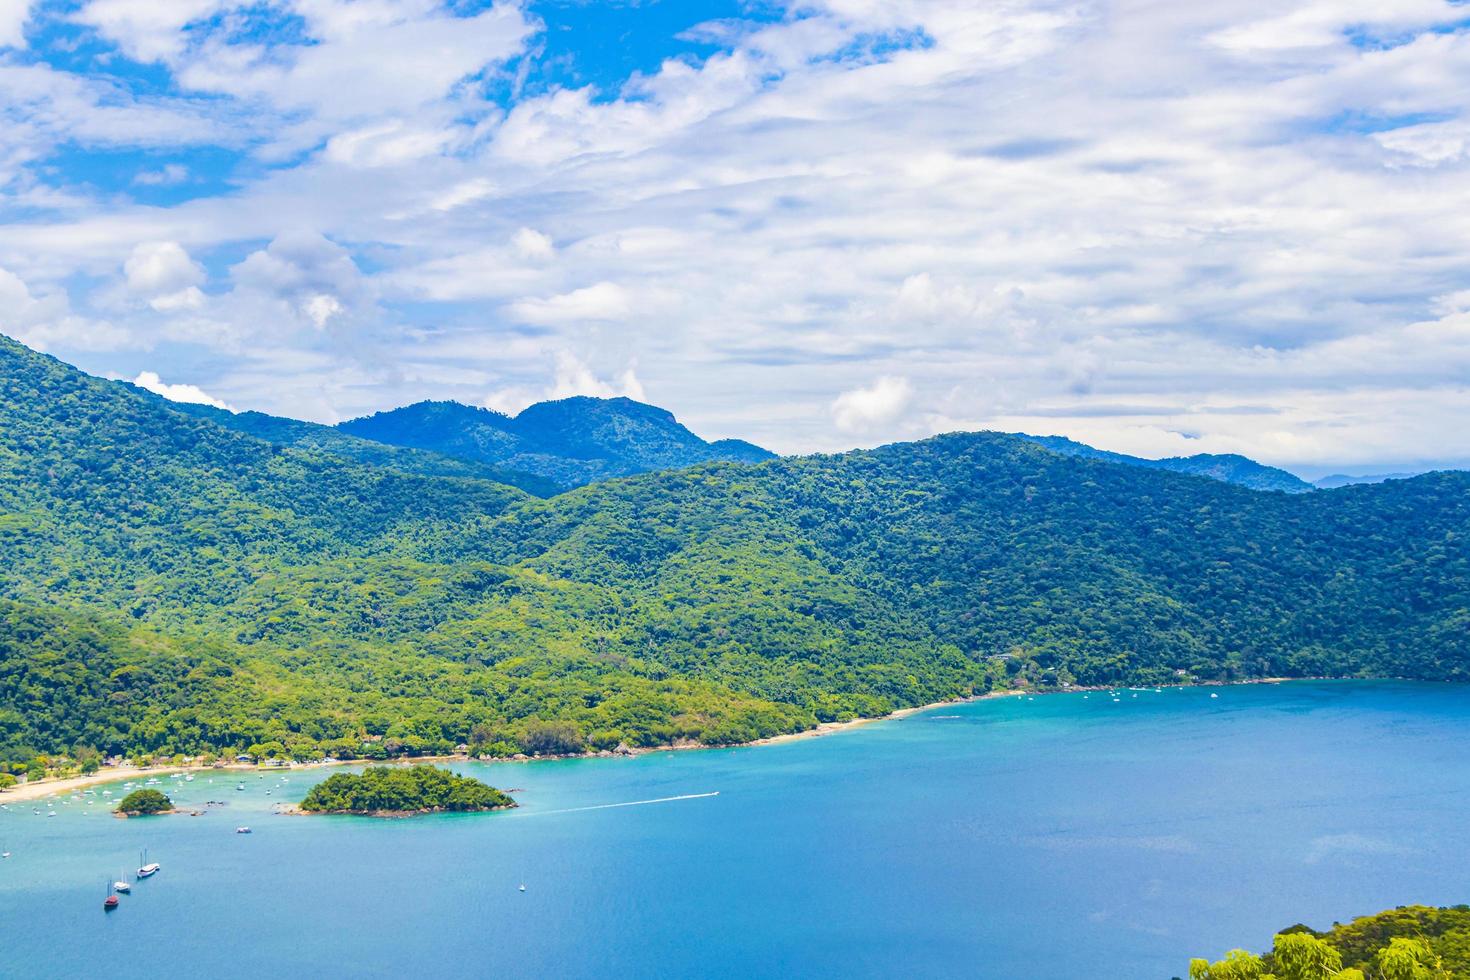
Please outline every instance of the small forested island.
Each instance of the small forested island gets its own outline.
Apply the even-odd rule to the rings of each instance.
[[[1345,924],[1335,923],[1330,930],[1320,932],[1298,924],[1275,936],[1272,951],[1259,956],[1242,949],[1232,950],[1217,962],[1197,958],[1190,963],[1189,980],[1457,980],[1470,977],[1470,905],[1447,907],[1407,906],[1359,918]]]
[[[152,815],[172,812],[173,805],[169,797],[159,791],[151,789],[140,789],[132,792],[122,799],[116,809],[117,813],[126,816],[137,816]]]
[[[448,770],[426,765],[369,767],[359,774],[339,773],[312,788],[298,807],[302,812],[378,816],[402,816],[440,812],[468,812],[498,810],[517,806],[513,799],[499,790],[475,779],[458,775]]]

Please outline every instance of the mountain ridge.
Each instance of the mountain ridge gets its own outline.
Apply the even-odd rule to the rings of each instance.
[[[742,440],[705,441],[688,430],[666,409],[621,397],[607,399],[575,396],[531,405],[515,416],[455,402],[427,401],[344,422],[336,428],[348,434],[388,444],[426,450],[448,456],[535,474],[566,489],[612,477],[718,461],[753,463],[775,458],[775,454]]]
[[[1134,466],[1198,475],[1259,490],[1292,493],[1310,493],[1319,487],[1282,469],[1266,465],[1239,454],[1197,454],[1192,456],[1151,459],[1103,450],[1062,436],[1041,436],[1019,434],[1024,438],[1055,452]]]

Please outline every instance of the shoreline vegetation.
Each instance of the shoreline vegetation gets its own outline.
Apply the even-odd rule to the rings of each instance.
[[[515,758],[497,758],[489,761],[497,763],[521,763],[586,758],[633,757],[657,752],[760,747],[826,736],[876,723],[899,720],[928,711],[974,702],[1024,696],[1047,696],[1124,689],[1129,685],[1104,685],[1042,690],[1008,689],[899,709],[881,716],[855,718],[844,721],[821,723],[811,728],[729,745],[710,745],[694,742],[679,742],[660,746],[631,748],[622,753],[594,751]],[[151,777],[190,774],[260,772],[277,769],[295,771],[358,765],[374,765],[376,760],[346,759],[272,766],[236,762],[207,765],[124,766],[110,767],[92,774],[28,781],[0,791],[0,804],[31,801],[147,776]],[[1274,684],[1331,678],[1266,677],[1227,681],[1205,681],[1189,684],[1150,685],[1173,688],[1200,688]],[[484,761],[465,753],[389,760],[386,765],[396,767],[440,763]],[[292,812],[290,805],[281,805],[279,812]]]
[[[114,811],[114,815],[125,818],[162,815],[177,813],[171,800],[165,794],[150,788],[140,788],[127,795],[117,805]]]

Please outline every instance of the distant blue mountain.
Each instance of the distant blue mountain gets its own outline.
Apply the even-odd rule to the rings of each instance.
[[[566,489],[602,479],[718,461],[752,463],[774,458],[773,453],[740,439],[707,442],[681,425],[669,411],[626,398],[575,397],[535,404],[514,416],[452,402],[427,401],[343,423],[338,428],[344,433],[390,445],[413,448],[541,476]]]
[[[1185,457],[1150,459],[1101,450],[1061,436],[1035,436],[1022,434],[1023,438],[1060,454],[1146,468],[1203,476],[1256,490],[1305,493],[1318,489],[1314,485],[1284,470],[1259,463],[1246,457],[1234,454],[1201,454]]]
[[[1351,485],[1370,484],[1375,484],[1393,480],[1409,479],[1421,474],[1417,472],[1395,472],[1391,473],[1359,475],[1335,474],[1323,477],[1314,481],[1314,485],[1320,489],[1333,489]]]

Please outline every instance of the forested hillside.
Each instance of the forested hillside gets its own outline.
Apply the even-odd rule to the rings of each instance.
[[[705,466],[602,482],[544,500],[484,479],[434,475],[266,442],[0,342],[0,598],[0,750],[14,763],[84,745],[110,751],[188,752],[255,745],[268,752],[421,752],[465,742],[496,753],[665,743],[682,738],[723,744],[982,691],[994,684],[1091,684],[1318,674],[1470,679],[1470,477],[1452,473],[1310,495],[1265,494],[1195,477],[1057,455],[1016,436],[971,433],[841,455]]]

